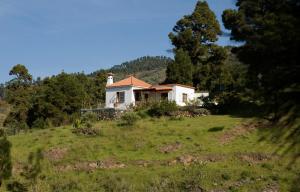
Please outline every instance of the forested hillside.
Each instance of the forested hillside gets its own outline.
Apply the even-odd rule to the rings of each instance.
[[[134,60],[125,62],[119,65],[116,65],[105,71],[115,73],[115,81],[120,80],[126,77],[127,75],[132,74],[136,76],[138,78],[153,84],[162,83],[165,79],[165,71],[168,63],[172,61],[172,59],[165,56],[145,56]],[[94,71],[91,75],[93,76],[103,69],[95,72]]]

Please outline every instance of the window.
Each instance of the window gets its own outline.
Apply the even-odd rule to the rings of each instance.
[[[161,93],[161,99],[163,100],[167,100],[168,96],[168,93]]]
[[[149,98],[149,94],[145,93],[147,94],[144,94],[145,101],[147,102]]]
[[[183,93],[182,98],[182,100],[185,104],[187,101],[187,94]]]
[[[117,103],[124,103],[125,101],[125,92],[117,92]]]
[[[141,101],[141,92],[135,92],[135,101]]]

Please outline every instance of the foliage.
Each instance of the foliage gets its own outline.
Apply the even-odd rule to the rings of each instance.
[[[5,99],[12,105],[12,110],[5,120],[4,125],[10,128],[15,133],[30,128],[46,128],[52,125],[58,126],[70,123],[75,116],[78,116],[80,109],[84,107],[96,106],[100,103],[104,101],[106,77],[106,73],[104,71],[100,71],[93,77],[88,77],[82,73],[68,74],[63,72],[58,75],[46,78],[42,80],[40,79],[32,84],[28,81],[22,80],[31,76],[25,67],[14,66],[10,73],[16,75],[18,81],[15,80],[7,83],[6,88],[6,95]],[[16,82],[22,82],[17,84]]]
[[[20,175],[23,179],[22,181],[15,179],[7,183],[6,187],[8,191],[13,192],[19,192],[34,191],[38,191],[37,188],[37,182],[39,178],[38,176],[41,174],[42,168],[43,154],[41,149],[38,149],[35,153],[31,152],[29,153],[27,162],[23,167],[21,172]]]
[[[207,109],[205,108],[200,107],[202,108],[192,106],[188,106],[188,107],[181,109],[184,110],[188,111],[194,116],[209,115],[212,113]]]
[[[0,83],[0,100],[4,98],[5,89],[5,85]]]
[[[134,60],[125,62],[119,65],[116,65],[111,68],[107,70],[106,69],[105,73],[110,72],[114,73],[114,80],[116,81],[120,80],[124,78],[128,75],[132,75],[132,74],[138,78],[150,83],[155,84],[160,83],[164,80],[165,76],[165,69],[168,63],[172,62],[172,59],[164,56],[143,56],[145,57],[141,57]],[[93,78],[99,71],[97,71],[90,74]],[[105,70],[100,70],[100,73],[101,72]]]
[[[38,176],[41,172],[42,168],[41,166],[41,162],[43,159],[43,154],[41,149],[39,149],[35,152],[37,153],[30,153],[28,157],[28,162],[23,168],[23,172],[22,170],[21,176],[22,176],[27,180],[33,185],[36,181],[38,177]]]
[[[12,181],[10,181],[6,186],[7,190],[10,192],[27,192],[28,190],[26,186],[24,184],[14,180]]]
[[[14,85],[18,87],[22,85],[24,86],[29,85],[30,85],[32,80],[32,76],[29,74],[28,70],[25,66],[21,64],[16,64],[18,65],[12,66],[14,67],[10,70],[9,75],[14,75],[15,77],[14,79],[10,81],[10,86]]]
[[[163,101],[159,102],[156,102],[151,105],[149,111],[148,109],[148,113],[149,115],[154,117],[167,116],[171,115],[172,113],[178,110],[178,108],[175,102]]]
[[[93,127],[93,125],[97,120],[97,118],[95,114],[91,113],[85,113],[80,119],[76,119],[73,124],[73,128],[72,132],[75,134],[80,135],[92,136],[96,136],[101,134],[100,129],[98,128]]]
[[[101,135],[101,132],[99,128],[96,128],[94,127],[90,124],[85,124],[85,126],[81,126],[77,128],[74,128],[72,132],[77,135],[93,136],[97,136]]]
[[[0,187],[1,189],[2,182],[4,179],[8,179],[11,175],[12,171],[11,154],[10,149],[11,151],[11,144],[7,139],[6,137],[3,129],[0,129]]]
[[[121,117],[121,123],[122,125],[131,126],[135,125],[140,118],[136,113],[132,112],[128,112],[124,113]]]
[[[13,129],[17,132],[22,129],[26,129],[28,127],[27,124],[27,118],[29,110],[32,104],[31,101],[31,97],[34,93],[34,92],[31,86],[31,82],[32,78],[25,66],[23,65],[18,64],[12,68],[9,74],[15,76],[15,78],[6,84],[6,93],[5,98],[8,103],[12,105],[12,109],[11,111],[4,122],[4,126],[7,126]]]
[[[187,15],[178,21],[173,29],[173,32],[168,35],[171,40],[173,45],[175,46],[174,51],[178,61],[168,65],[167,77],[167,81],[181,81],[179,77],[181,75],[189,81],[190,81],[190,74],[192,70],[192,81],[194,86],[199,89],[205,90],[214,91],[220,83],[219,81],[221,72],[221,68],[227,56],[225,49],[216,45],[217,37],[221,32],[219,24],[214,13],[210,9],[206,1],[198,1],[194,11],[191,15]],[[191,69],[189,60],[180,50],[184,51],[188,54],[193,65]],[[176,62],[178,65],[176,68]],[[186,70],[188,71],[181,71]]]
[[[176,50],[175,59],[175,61],[171,62],[168,66],[166,72],[167,80],[166,78],[165,83],[179,83],[183,84],[192,85],[193,71],[193,65],[189,56],[187,52],[182,49],[178,49],[180,50]]]
[[[274,120],[278,120],[282,114],[295,113],[299,112],[299,80],[298,75],[300,71],[299,64],[299,56],[298,52],[300,43],[299,32],[300,34],[300,20],[299,14],[300,10],[299,1],[295,0],[281,0],[269,1],[265,0],[261,1],[255,0],[237,0],[238,10],[225,10],[223,14],[223,21],[226,28],[231,30],[231,38],[239,41],[243,41],[244,45],[233,50],[238,56],[241,61],[249,65],[249,70],[247,76],[248,81],[247,86],[253,90],[256,97],[266,104],[266,109],[275,113]],[[290,110],[296,106],[297,110]]]

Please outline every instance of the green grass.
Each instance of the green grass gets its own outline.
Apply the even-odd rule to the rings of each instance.
[[[300,170],[299,160],[289,165],[293,157],[293,151],[280,157],[280,154],[273,154],[277,147],[276,143],[266,140],[261,141],[262,133],[258,130],[244,133],[235,137],[223,145],[221,138],[232,131],[237,125],[252,119],[238,118],[227,116],[206,116],[202,117],[180,120],[170,120],[166,118],[156,119],[143,119],[133,126],[118,126],[117,122],[104,121],[96,124],[101,128],[101,136],[91,137],[73,135],[71,126],[32,131],[9,137],[13,145],[12,154],[14,165],[19,167],[25,163],[30,152],[34,152],[40,148],[46,153],[51,149],[66,149],[66,152],[56,159],[52,159],[47,155],[43,161],[41,177],[38,179],[37,186],[38,191],[150,191],[193,191],[188,186],[200,186],[207,190],[218,189],[228,191],[261,191],[267,188],[274,187],[282,191],[289,191]],[[101,169],[75,169],[74,165],[111,159],[116,162],[124,164],[125,168]],[[169,163],[183,156],[193,156],[199,160],[186,166],[179,162],[173,164]],[[167,153],[160,152],[160,148],[180,143],[179,148]],[[14,168],[14,178],[20,178],[18,171]],[[146,162],[147,166],[141,166],[138,161]],[[267,156],[267,159],[259,159],[260,156]]]

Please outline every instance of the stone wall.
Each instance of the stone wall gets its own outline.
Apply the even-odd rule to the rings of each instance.
[[[121,114],[125,111],[123,110],[111,108],[101,108],[99,109],[81,109],[81,115],[85,114],[86,113],[93,113],[97,115],[98,120],[112,120],[120,118]]]

